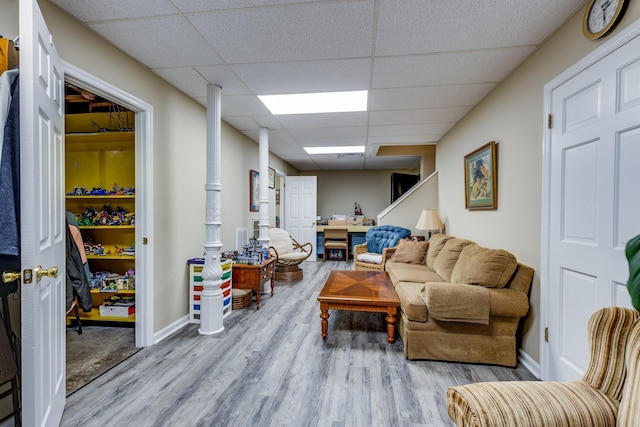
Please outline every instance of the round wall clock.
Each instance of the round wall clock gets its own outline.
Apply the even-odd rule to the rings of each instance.
[[[590,0],[585,11],[582,28],[585,37],[591,40],[597,39],[609,32],[622,17],[628,0]]]

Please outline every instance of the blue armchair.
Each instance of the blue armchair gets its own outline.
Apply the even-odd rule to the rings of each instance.
[[[381,225],[370,228],[367,232],[365,238],[365,243],[359,245],[355,245],[353,249],[354,259],[354,270],[363,271],[384,271],[385,265],[387,258],[387,252],[391,253],[390,249],[395,248],[401,239],[407,237],[411,234],[410,230],[402,227],[390,225]]]

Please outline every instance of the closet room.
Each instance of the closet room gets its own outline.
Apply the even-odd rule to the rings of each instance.
[[[67,248],[67,395],[76,390],[135,352],[135,302],[136,298],[135,251],[136,216],[135,207],[136,192],[135,129],[135,113],[109,100],[67,81],[65,88],[65,211],[69,232]]]

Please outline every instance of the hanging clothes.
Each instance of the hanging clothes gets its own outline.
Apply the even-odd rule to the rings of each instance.
[[[89,282],[79,250],[67,221],[66,234],[66,261],[67,265],[66,272],[66,311],[68,312],[72,307],[73,300],[77,297],[77,301],[79,306],[84,312],[90,312],[93,305]]]
[[[0,216],[0,272],[9,271],[20,271],[20,157],[20,119],[19,96],[19,79],[17,75],[17,69],[3,72],[0,78],[4,83],[13,77],[10,87],[10,99],[5,120],[1,123],[3,131],[0,162],[0,212],[3,212]],[[9,284],[4,284],[0,288],[0,293],[5,295],[16,291],[19,284],[15,281]],[[1,94],[0,104],[7,101],[6,94]],[[3,117],[4,110],[0,108],[0,121]]]

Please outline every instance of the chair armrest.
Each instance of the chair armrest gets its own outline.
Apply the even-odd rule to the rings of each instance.
[[[296,240],[292,238],[292,241],[294,245],[294,249],[298,249],[311,255],[312,251],[313,251],[313,247],[310,242],[300,245]],[[309,249],[304,249],[307,248]]]
[[[353,253],[355,259],[358,255],[368,252],[368,247],[366,242],[361,244],[355,245],[353,247]]]
[[[276,263],[278,263],[279,257],[277,250],[272,246],[269,246],[268,250],[269,254],[270,254],[276,258]]]

